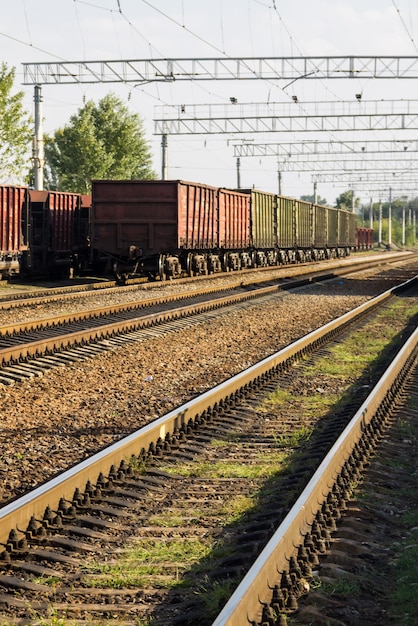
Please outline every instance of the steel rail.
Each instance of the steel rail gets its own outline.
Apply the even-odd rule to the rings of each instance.
[[[209,295],[217,291],[232,291],[236,286],[222,288],[216,287],[208,288],[195,291],[143,299],[139,301],[119,304],[115,304],[104,307],[99,307],[80,312],[68,313],[56,316],[42,318],[37,320],[30,320],[13,324],[4,325],[0,327],[0,337],[5,336],[12,335],[18,332],[22,333],[41,328],[55,327],[66,324],[76,323],[90,318],[94,318],[98,319],[102,317],[115,315],[128,310],[138,310],[148,308],[157,305],[161,305],[207,294]],[[45,302],[45,299],[40,299],[38,303]],[[33,305],[35,301],[30,300],[30,304]]]
[[[30,305],[44,304],[57,300],[67,300],[92,296],[96,296],[104,292],[113,293],[133,291],[137,290],[139,285],[142,290],[147,291],[148,289],[163,288],[173,283],[165,281],[137,283],[131,278],[124,286],[116,285],[115,281],[96,283],[85,285],[54,288],[47,291],[22,292],[6,295],[0,294],[0,309],[5,310]],[[292,265],[273,266],[243,269],[234,274],[238,284],[248,285],[269,280],[263,277],[263,273],[270,272],[276,270],[285,272],[290,268],[299,270],[301,275],[317,271],[322,272],[324,268],[315,269],[315,262]],[[359,268],[368,263],[375,265],[384,264],[390,264],[398,261],[412,259],[417,256],[410,252],[392,252],[389,257],[385,252],[374,259],[352,258],[346,258],[347,264],[352,268],[358,266]],[[176,279],[174,285],[183,285],[193,281],[214,280],[225,278],[225,273],[198,276]],[[340,260],[335,262],[329,261],[327,265],[327,271],[341,267]],[[248,279],[242,279],[241,277],[254,272],[261,275]],[[324,263],[318,260],[317,264]],[[282,278],[278,275],[276,280]],[[216,291],[216,285],[212,288]]]
[[[262,621],[262,606],[270,604],[273,590],[280,580],[281,574],[289,569],[289,559],[296,555],[298,546],[302,544],[305,536],[311,528],[316,516],[321,509],[337,478],[352,453],[355,446],[362,438],[365,430],[375,417],[382,404],[391,392],[394,382],[418,348],[418,329],[417,327],[394,360],[325,457],[306,487],[286,517],[211,626],[238,626],[253,625]]]
[[[45,354],[55,353],[72,347],[100,341],[119,335],[158,325],[168,321],[172,321],[246,301],[277,292],[279,288],[275,285],[258,289],[256,291],[239,294],[222,296],[205,302],[199,302],[168,310],[144,315],[125,320],[109,321],[112,316],[124,311],[144,308],[140,302],[135,306],[118,305],[96,310],[96,316],[90,312],[78,314],[69,314],[48,320],[49,324],[44,324],[44,320],[24,323],[18,327],[22,333],[34,330],[46,330],[53,328],[59,328],[60,324],[76,324],[82,321],[97,320],[96,326],[52,336],[28,342],[0,348],[0,367],[12,363],[16,363]],[[168,296],[166,301],[179,299],[175,296]],[[8,333],[5,337],[13,339],[12,333]],[[103,317],[102,324],[97,321]],[[162,300],[157,304],[163,304]]]
[[[31,517],[41,520],[48,505],[53,511],[58,508],[61,498],[71,500],[76,489],[82,489],[88,483],[97,484],[100,475],[108,476],[112,468],[118,467],[124,461],[159,443],[163,443],[168,438],[190,424],[199,420],[218,407],[226,406],[233,402],[235,397],[264,378],[277,369],[297,358],[305,351],[310,350],[343,327],[386,301],[394,294],[408,288],[417,277],[393,288],[326,324],[272,355],[212,389],[175,409],[71,468],[27,494],[11,502],[0,510],[0,544],[7,545],[10,530],[26,529]]]
[[[140,310],[151,307],[203,296],[219,292],[229,293],[238,288],[246,288],[273,281],[277,284],[267,286],[251,293],[222,296],[211,301],[213,308],[234,303],[241,300],[267,295],[281,289],[289,289],[306,284],[330,279],[382,265],[383,260],[379,259],[362,263],[304,274],[299,279],[295,278],[281,277],[267,280],[261,277],[256,278],[246,281],[240,281],[230,286],[204,288],[193,291],[143,299],[139,301],[114,305],[60,315],[31,320],[0,326],[0,339],[26,333],[60,327],[67,325],[103,318],[104,323],[98,325],[98,329],[105,327],[113,334],[118,326],[110,322],[106,322],[104,318],[130,311]],[[57,338],[40,342],[34,341],[25,344],[21,343],[16,348],[0,349],[0,363],[15,361],[36,355],[43,349],[55,349],[57,345]],[[91,327],[83,336],[82,331],[63,334],[58,340],[63,348],[73,345],[71,338],[77,343],[86,341],[103,339],[103,335],[99,333],[93,340]],[[148,326],[164,321],[158,316],[154,317],[150,315],[137,318],[143,320],[143,325]],[[176,318],[195,313],[194,304],[191,309],[184,307],[172,311]],[[132,327],[123,327],[122,332],[128,332]],[[30,300],[31,305],[38,300]],[[134,326],[134,331],[139,327]],[[39,303],[43,302],[42,298]]]

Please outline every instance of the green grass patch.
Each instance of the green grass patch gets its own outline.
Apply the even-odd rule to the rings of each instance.
[[[307,418],[315,416],[322,412],[325,412],[339,400],[340,396],[334,393],[327,393],[319,392],[309,395],[297,398],[289,393],[278,393],[274,392],[270,397],[266,399],[258,410],[259,412],[274,415],[278,413],[285,413],[290,414],[296,409],[299,413],[301,406]]]
[[[32,582],[43,585],[48,586],[55,587],[61,583],[61,579],[57,577],[51,576],[45,577],[47,576],[37,576],[32,579]]]
[[[404,516],[404,522],[410,529],[407,537],[399,546],[394,562],[393,587],[390,602],[390,611],[399,626],[416,626],[418,623],[418,509],[414,509]]]
[[[229,433],[225,438],[219,439],[215,438],[211,440],[211,445],[215,448],[224,448],[229,446],[232,444],[240,447],[240,440],[242,436],[242,433]]]
[[[67,617],[65,609],[61,611],[51,606],[46,607],[46,615],[40,615],[39,612],[29,607],[31,615],[31,624],[36,624],[36,626],[66,626],[70,624],[73,626],[119,626],[124,623],[123,618],[110,620],[102,619],[87,618],[80,621],[76,620],[72,617]],[[135,618],[135,626],[155,626],[155,620],[152,618]],[[21,621],[17,618],[6,622],[0,620],[0,626],[13,626]]]
[[[239,494],[229,499],[224,502],[220,502],[218,507],[214,506],[210,512],[210,516],[220,517],[220,525],[225,526],[239,520],[246,513],[254,509],[258,499]],[[208,518],[208,510],[200,511],[194,508],[192,511],[187,510],[177,513],[157,514],[150,517],[148,525],[165,528],[176,528],[185,526],[189,522],[196,524],[201,520]],[[191,517],[185,519],[185,514],[192,512]]]
[[[306,375],[317,375],[318,371],[325,375],[342,379],[358,378],[368,365],[373,362],[386,346],[398,333],[398,329],[392,327],[386,322],[395,320],[403,324],[417,314],[417,308],[409,305],[404,299],[399,299],[388,308],[383,309],[377,316],[373,324],[373,333],[371,333],[369,325],[352,332],[350,337],[342,344],[331,347],[328,355],[320,360],[313,366],[306,368]]]
[[[257,410],[260,412],[269,412],[272,406],[281,405],[292,401],[293,397],[291,393],[278,387],[277,389],[268,396]]]
[[[335,583],[326,583],[320,580],[316,584],[311,581],[310,584],[312,589],[320,590],[324,595],[331,596],[338,596],[339,598],[350,597],[357,594],[360,587],[360,583],[357,579],[345,576],[341,576]]]
[[[288,434],[285,433],[275,437],[276,445],[279,447],[288,448],[292,448],[299,447],[305,443],[308,442],[314,431],[312,428],[303,427],[295,431]]]
[[[226,526],[242,518],[242,516],[249,512],[254,510],[257,504],[257,500],[258,499],[242,495],[238,495],[228,500],[217,510],[217,514],[223,517],[222,525]]]
[[[180,514],[166,513],[160,513],[162,514],[154,515],[150,516],[149,521],[149,525],[152,526],[167,528],[175,528],[184,526],[184,518]]]
[[[145,588],[149,585],[162,588],[168,588],[178,585],[184,567],[188,567],[201,561],[209,556],[213,548],[212,543],[203,539],[190,540],[181,537],[162,541],[150,538],[149,540],[143,539],[121,555],[116,563],[107,564],[98,562],[88,566],[86,573],[94,574],[94,576],[86,576],[84,581],[87,586],[93,587],[124,588],[128,587],[137,588]]]
[[[229,578],[221,583],[217,581],[205,581],[200,585],[196,591],[196,595],[200,597],[203,603],[205,611],[205,615],[209,618],[214,619],[228,600],[237,586],[239,581],[237,579]]]
[[[266,478],[270,477],[283,468],[287,456],[281,452],[275,451],[271,453],[261,453],[256,456],[253,464],[245,463],[238,461],[224,461],[208,460],[186,463],[179,467],[173,468],[173,472],[177,475],[193,478],[217,479],[221,478],[232,479],[244,479],[242,478],[255,479]],[[170,472],[169,467],[164,470]]]

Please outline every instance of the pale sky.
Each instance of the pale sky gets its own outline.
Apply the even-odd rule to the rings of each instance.
[[[0,0],[0,60],[16,68],[16,87],[25,91],[25,107],[33,114],[33,86],[22,86],[22,63],[41,62],[176,58],[291,56],[406,56],[418,56],[418,0],[35,0]],[[362,93],[362,100],[418,100],[418,88],[414,80],[358,79],[340,80],[300,80],[288,87],[281,81],[221,81],[96,85],[46,85],[42,86],[44,129],[47,134],[66,124],[87,99],[99,100],[111,91],[117,94],[131,110],[141,116],[152,150],[155,170],[161,175],[161,137],[154,134],[154,107],[164,105],[228,103],[232,95],[240,102],[289,102],[296,93],[299,102],[355,100],[355,94]],[[183,135],[169,137],[168,160],[168,177],[228,187],[236,187],[236,162],[233,156],[233,144],[243,139],[236,135]],[[279,166],[275,157],[247,157],[241,159],[241,183],[243,187],[255,187],[269,191],[277,191],[277,172]],[[285,172],[282,179],[282,193],[296,197],[314,192],[310,172],[293,174]],[[417,139],[417,132],[362,131],[338,133],[341,140]],[[259,143],[310,140],[332,140],[330,134],[271,133],[244,137]],[[317,191],[331,203],[348,185],[320,184]]]

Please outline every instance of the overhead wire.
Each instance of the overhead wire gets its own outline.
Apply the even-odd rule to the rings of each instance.
[[[414,48],[415,52],[417,52],[418,54],[418,48],[412,35],[410,32],[406,23],[402,16],[401,12],[398,6],[397,5],[395,0],[392,0],[392,3],[395,9],[402,24],[402,25],[406,32]]]
[[[284,19],[279,11],[275,0],[272,0],[272,4],[268,5],[269,9],[273,11],[274,15],[278,18],[282,27],[288,36],[290,42],[291,48],[295,47],[300,56],[306,56],[299,46],[295,38],[288,27]],[[290,96],[286,91],[287,87],[299,80],[306,78],[314,73],[310,73],[309,75],[303,75],[293,80],[282,88],[282,90],[286,95]],[[324,86],[326,91],[330,93],[335,99],[340,100],[336,94],[324,83],[323,79],[318,79]],[[331,137],[331,141],[336,141],[341,140],[335,134],[330,131],[324,131],[327,136]],[[298,98],[295,102],[295,106],[298,106],[301,111],[306,113],[305,107],[302,100],[301,102]],[[317,127],[319,132],[321,129],[319,121],[314,121],[314,123]],[[252,1],[262,4],[265,4],[257,0]]]
[[[35,45],[30,42],[25,41],[19,38],[0,31],[0,36],[4,37],[10,40],[38,51],[48,55],[60,61],[69,61],[61,56],[57,55]]]
[[[26,6],[26,0],[23,0],[23,6],[25,18],[25,22],[28,34],[29,42],[32,43],[31,33],[30,31],[30,27],[28,19],[27,11]]]
[[[412,35],[409,30],[405,20],[402,15],[401,11],[395,0],[392,0],[392,4],[394,9],[395,10],[403,28],[407,34],[409,39],[413,46],[415,51],[418,52],[418,48]],[[397,131],[391,131],[390,135],[393,140],[395,140],[400,137]],[[412,19],[410,19],[410,20],[412,24]]]
[[[82,44],[83,55],[84,59],[86,57],[86,53],[84,36],[83,31],[81,27],[80,19],[78,11],[76,2],[73,2],[74,9],[76,16],[78,26],[80,33],[81,44]]]
[[[182,23],[160,10],[147,0],[143,0],[144,3],[164,16],[184,31],[197,38],[227,58],[231,58],[225,50],[224,11],[224,5],[222,0],[220,17],[221,33],[222,38],[221,42],[222,50],[207,39],[194,31],[188,26],[185,14],[184,0],[181,0],[182,16]],[[79,5],[83,4],[104,11],[110,11],[115,29],[117,31],[116,15],[120,15],[129,25],[131,29],[145,41],[149,48],[152,56],[158,54],[165,57],[140,31],[137,27],[128,17],[120,0],[116,0],[112,10],[99,4],[85,0],[74,0],[74,5]],[[267,8],[275,13],[279,19],[282,27],[287,34],[291,45],[301,54],[297,41],[293,36],[278,9],[276,1],[267,3],[260,0],[253,0],[254,3]],[[29,44],[4,33],[0,34],[11,39],[63,61],[68,60],[32,45],[32,41],[29,22],[26,11],[26,0],[23,0],[27,25]],[[159,92],[159,85],[155,82],[156,96],[148,92],[144,84],[132,86],[126,85],[130,90],[137,89],[141,91],[148,97],[159,102],[163,102]],[[191,86],[200,88],[217,99],[223,99],[223,97],[208,90],[198,82],[192,81]],[[83,35],[79,12],[75,6],[76,15],[82,38],[83,52],[85,57],[85,41]],[[407,32],[414,45],[413,38],[406,25],[394,0],[392,0],[394,6],[397,10]],[[275,82],[270,81],[271,89],[278,88],[285,93]],[[250,32],[252,33],[252,20],[250,19]],[[248,9],[250,18],[250,4],[249,0]],[[121,45],[118,40],[119,51]]]
[[[276,0],[272,0],[272,7],[274,11],[277,15],[280,20],[289,36],[294,40],[288,28],[278,10],[276,4]],[[360,91],[360,97],[358,100],[359,108],[361,109],[363,105],[362,99],[363,91],[365,87],[364,84]],[[326,90],[339,100],[338,96],[334,93],[325,85]],[[409,32],[407,28],[404,20],[402,20],[403,25],[407,31],[410,38],[413,41],[412,37]],[[403,19],[397,6],[396,5],[395,0],[391,0],[399,12],[399,16]],[[341,141],[341,134],[339,133],[338,137],[332,140]],[[373,130],[373,135],[377,138],[376,130]],[[295,43],[300,53],[300,48]],[[254,2],[260,2],[260,0],[254,0]],[[366,81],[370,83],[371,78]],[[414,46],[416,50],[415,42],[413,42]],[[322,79],[318,79],[322,82]],[[291,84],[296,81],[292,81]],[[300,106],[303,107],[302,103]],[[335,136],[334,134],[330,136]]]

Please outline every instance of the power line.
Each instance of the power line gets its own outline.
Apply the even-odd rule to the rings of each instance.
[[[56,55],[44,49],[22,40],[16,37],[10,35],[6,33],[0,32],[0,36],[4,37],[13,41],[43,53],[51,56],[56,59],[60,60],[60,61],[64,62],[67,60],[63,57],[58,55]]]
[[[410,40],[411,41],[416,52],[418,52],[418,49],[416,44],[415,43],[414,39],[409,31],[409,30],[402,16],[399,8],[396,4],[395,0],[391,0],[394,7],[398,14],[400,20]]]

